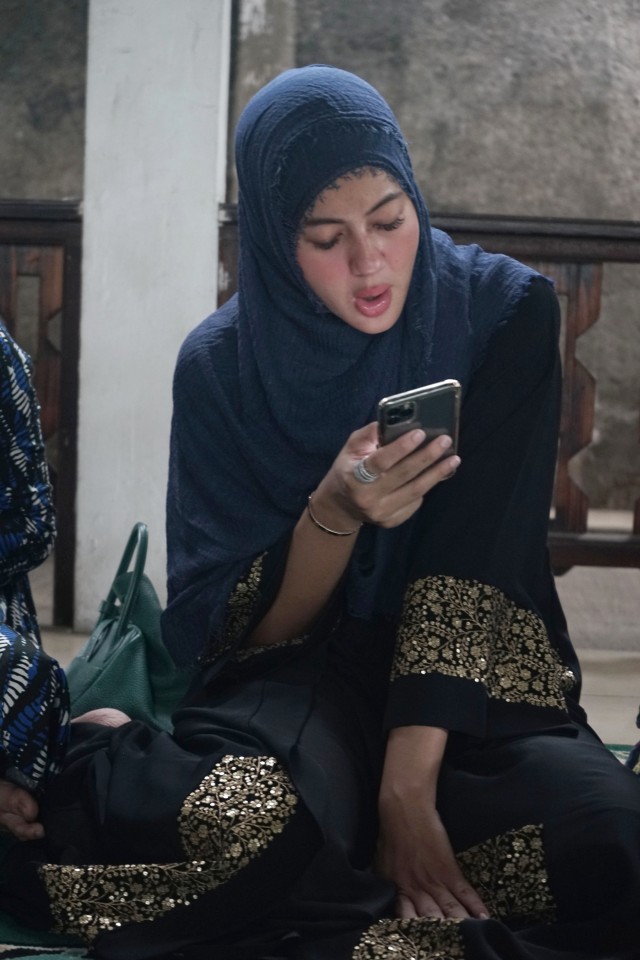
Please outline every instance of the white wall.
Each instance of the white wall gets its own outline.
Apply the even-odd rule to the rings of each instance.
[[[217,274],[217,205],[224,197],[230,34],[230,0],[90,0],[85,178],[83,288],[81,332],[78,510],[75,626],[84,630],[93,623],[133,522],[143,520],[151,529],[147,571],[165,602],[164,508],[171,409],[171,382],[177,351],[185,334],[215,306]]]

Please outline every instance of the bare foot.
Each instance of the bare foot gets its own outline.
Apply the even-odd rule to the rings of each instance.
[[[20,840],[41,839],[44,835],[43,825],[37,822],[38,810],[38,804],[29,792],[9,781],[0,779],[0,829],[11,833]]]
[[[92,723],[111,727],[118,727],[130,721],[130,717],[118,709],[105,707],[106,708],[98,708],[87,712],[73,719],[71,723],[84,722]]]

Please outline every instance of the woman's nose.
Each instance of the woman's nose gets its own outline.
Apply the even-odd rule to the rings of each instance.
[[[374,237],[368,235],[354,238],[351,254],[351,269],[354,274],[359,276],[370,275],[376,272],[380,266],[381,256]]]

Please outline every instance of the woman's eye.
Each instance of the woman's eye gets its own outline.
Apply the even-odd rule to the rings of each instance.
[[[312,241],[314,247],[321,250],[330,250],[335,246],[338,241],[339,237],[335,237],[330,240],[326,241]]]
[[[404,222],[404,217],[397,217],[396,219],[388,223],[379,224],[379,228],[385,231],[389,232],[398,229]]]

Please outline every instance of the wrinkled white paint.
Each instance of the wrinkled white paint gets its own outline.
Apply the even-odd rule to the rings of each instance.
[[[81,332],[76,628],[85,629],[95,620],[98,602],[105,594],[132,523],[143,519],[151,529],[147,570],[164,603],[165,591],[164,509],[171,407],[171,380],[178,348],[186,333],[215,306],[217,277],[217,204],[224,199],[230,13],[228,0],[90,0],[84,222],[83,299]]]
[[[240,0],[239,23],[240,41],[244,41],[253,36],[258,36],[266,31],[267,25],[267,0]]]

